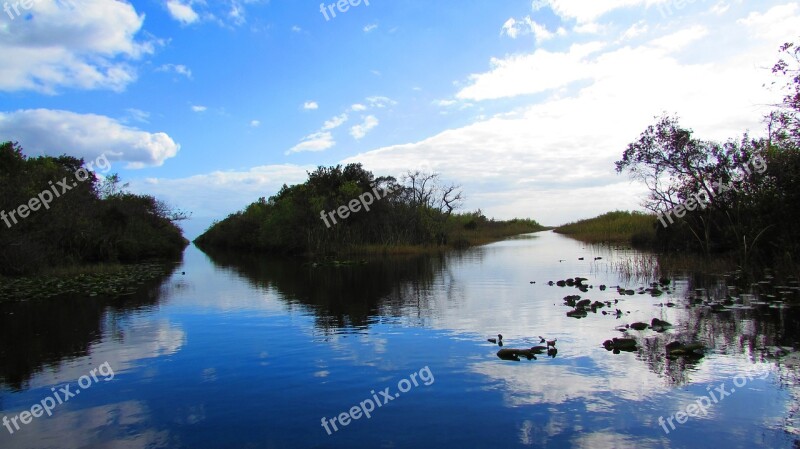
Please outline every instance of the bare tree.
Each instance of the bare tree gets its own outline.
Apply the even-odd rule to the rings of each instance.
[[[407,190],[406,194],[408,202],[414,207],[427,207],[438,211],[448,217],[457,209],[463,205],[464,196],[460,186],[453,184],[442,185],[440,182],[440,175],[437,173],[429,173],[417,170],[418,171],[408,171],[402,178]]]

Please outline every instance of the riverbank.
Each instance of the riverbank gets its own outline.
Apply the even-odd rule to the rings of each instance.
[[[522,227],[513,225],[506,227],[501,227],[491,232],[463,232],[454,234],[452,241],[442,245],[361,245],[339,253],[346,255],[367,255],[371,254],[396,255],[428,254],[452,250],[463,249],[491,244],[511,237],[550,230],[554,228],[545,226],[531,227]]]

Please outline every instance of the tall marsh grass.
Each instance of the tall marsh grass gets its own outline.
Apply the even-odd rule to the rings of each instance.
[[[568,236],[589,243],[630,243],[638,247],[652,246],[655,242],[657,221],[656,216],[639,212],[615,211],[592,218],[569,223],[556,228],[554,232]]]

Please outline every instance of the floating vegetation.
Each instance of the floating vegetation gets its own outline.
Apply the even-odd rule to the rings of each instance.
[[[119,297],[135,294],[142,284],[169,274],[171,270],[171,266],[158,263],[143,263],[131,265],[120,265],[112,268],[77,274],[56,274],[43,276],[0,279],[0,301],[13,301],[51,298],[66,295],[80,295],[88,297],[104,296],[113,297]]]

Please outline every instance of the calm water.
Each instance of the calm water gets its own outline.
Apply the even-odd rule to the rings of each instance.
[[[607,248],[594,248],[548,232],[447,255],[369,260],[364,266],[312,267],[297,261],[209,255],[190,247],[172,276],[123,300],[84,298],[0,305],[0,416],[16,419],[20,429],[0,427],[0,448],[129,448],[478,447],[689,448],[694,447],[793,448],[800,391],[795,385],[800,369],[794,354],[776,357],[798,343],[798,310],[729,290],[745,303],[716,314],[702,306],[687,307],[697,287],[706,297],[730,293],[722,280],[701,276],[675,276],[673,292],[656,298],[649,295],[620,296],[614,287],[600,292],[600,283],[638,289],[647,280],[619,277],[613,263],[642,254]],[[638,352],[614,354],[601,347],[604,340],[622,335],[615,327],[656,317],[676,325],[664,334],[630,331],[641,342]],[[502,332],[506,349],[539,345],[539,335],[557,340],[558,355],[517,362],[500,360],[487,338]],[[618,300],[623,316],[592,314],[581,320],[567,317],[562,297],[573,294],[600,301]],[[699,361],[665,359],[663,346],[674,339],[703,341],[711,350]],[[333,430],[330,420],[376,396],[382,405],[369,414]],[[594,287],[586,293],[546,284],[573,276],[585,276]],[[711,405],[678,423],[673,415],[702,397]],[[51,414],[21,422],[23,412],[39,404],[51,405]],[[69,383],[73,397],[59,405],[53,397]],[[716,404],[709,397],[720,385],[726,393]],[[673,418],[674,428],[659,425],[659,417]],[[380,393],[389,387],[390,402]],[[321,423],[326,416],[331,436]]]

